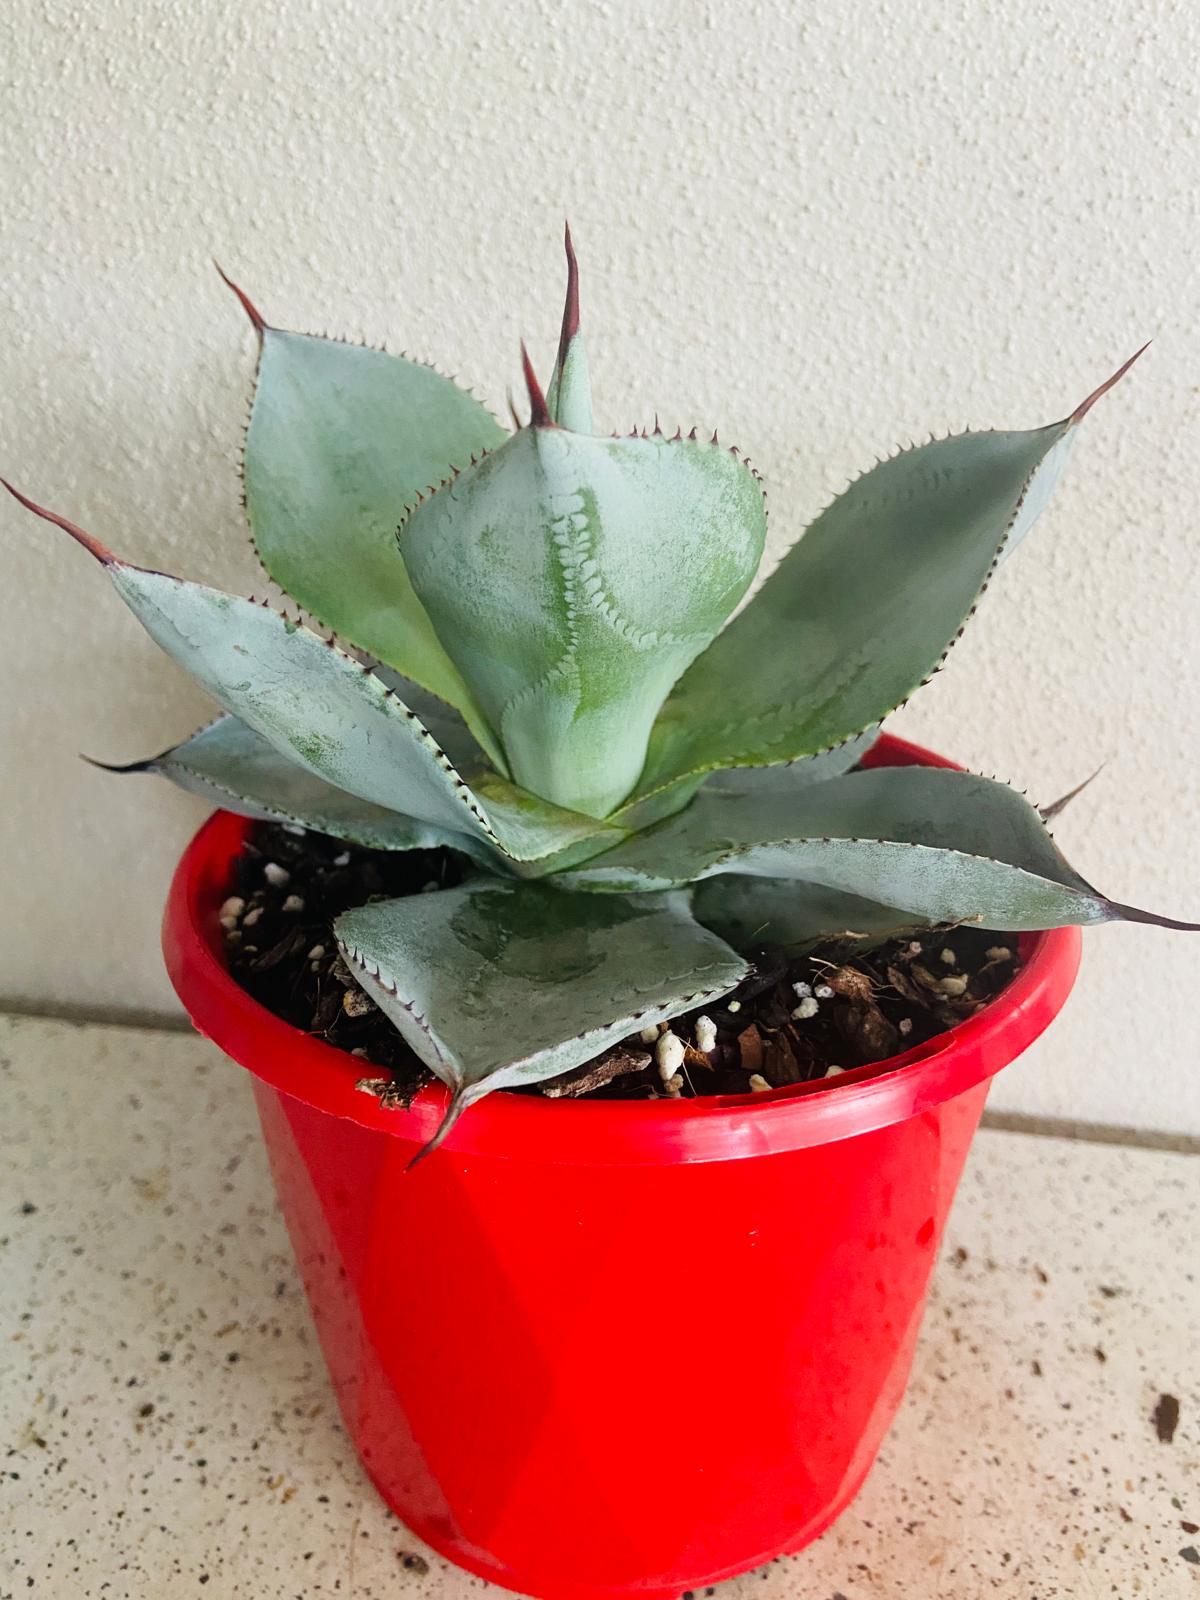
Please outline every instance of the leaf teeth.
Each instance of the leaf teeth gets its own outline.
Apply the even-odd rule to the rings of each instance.
[[[1149,346],[1152,341],[1149,340],[1129,358],[1104,382],[1097,388],[1072,412],[1067,420],[1070,425],[1075,426],[1079,424],[1098,400],[1114,387],[1129,370]]]
[[[703,444],[711,448],[725,448],[738,464],[747,470],[758,484],[765,504],[767,498],[763,476],[751,460],[735,445],[725,447],[721,446],[716,429],[709,440],[700,439],[697,427],[693,427],[685,436],[680,425],[668,438],[660,424],[659,416],[656,412],[653,429],[633,427],[625,435],[614,429],[609,437],[619,440],[624,438],[641,440],[660,439],[666,444],[689,442]]]
[[[55,513],[28,498],[6,479],[0,477],[0,483],[18,503],[40,518],[60,528],[66,532],[105,567],[124,565],[106,545],[70,520]]]
[[[404,348],[394,349],[385,341],[372,341],[365,338],[328,330],[294,329],[289,331],[297,336],[386,355],[423,368],[452,384],[461,391],[477,401],[483,409],[499,423],[490,407],[481,401],[473,386],[459,381],[458,375],[447,372],[436,362]],[[285,331],[263,322],[264,331],[279,332]],[[236,285],[226,278],[227,284],[245,301]],[[254,394],[249,405],[252,411]]]
[[[427,485],[425,491],[418,491],[412,503],[403,503],[402,514],[394,531],[394,536],[397,541],[402,537],[405,527],[419,508],[444,490],[453,488],[456,480],[463,475],[463,469],[452,463],[448,465],[447,475],[440,479],[438,485]],[[470,455],[468,467],[473,468],[482,464],[492,453],[489,449],[483,449]]]
[[[247,294],[227,275],[215,258],[213,264],[222,280],[238,299],[256,332],[260,345],[269,326]]]

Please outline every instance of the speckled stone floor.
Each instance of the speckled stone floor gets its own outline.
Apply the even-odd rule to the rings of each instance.
[[[31,1594],[62,1600],[215,1597],[450,1600],[487,1587],[425,1552],[375,1497],[341,1431],[275,1204],[244,1075],[199,1040],[182,1035],[0,1017],[0,1334],[5,1352],[0,1384],[0,1600]],[[721,1587],[716,1600],[957,1600],[1200,1595],[1200,1160],[1186,1155],[987,1131],[979,1136],[948,1232],[907,1400],[865,1491],[837,1526],[807,1552]]]

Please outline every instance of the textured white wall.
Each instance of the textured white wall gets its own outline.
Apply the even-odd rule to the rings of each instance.
[[[963,424],[1031,426],[1060,416],[1148,335],[1154,350],[1091,418],[1056,506],[995,588],[950,666],[896,726],[1049,798],[1108,761],[1059,832],[1081,867],[1115,895],[1200,916],[1200,757],[1194,740],[1200,669],[1197,239],[1200,235],[1196,9],[1170,0],[1123,9],[1077,0],[839,3],[491,3],[293,0],[148,6],[136,0],[11,0],[0,19],[4,133],[0,453],[4,470],[135,559],[248,592],[260,583],[243,532],[234,468],[254,343],[208,261],[215,253],[280,325],[362,334],[437,357],[500,407],[522,333],[547,362],[560,309],[560,217],[570,212],[583,261],[586,323],[604,421],[701,420],[747,448],[768,477],[775,541],[786,542],[843,479],[895,440]],[[203,809],[164,785],[111,778],[81,765],[77,750],[122,760],[152,752],[202,720],[205,705],[147,640],[82,552],[10,506],[0,508],[3,635],[0,992],[17,1001],[166,1011],[172,1004],[156,948],[159,906],[174,856]],[[1085,974],[1067,1019],[996,1090],[1007,1108],[1200,1133],[1194,978],[1200,943],[1151,930],[1110,928],[1088,936]]]

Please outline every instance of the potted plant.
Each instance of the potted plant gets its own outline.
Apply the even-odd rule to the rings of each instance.
[[[857,480],[819,516],[740,612],[762,556],[767,517],[758,473],[713,433],[596,434],[569,233],[568,289],[554,376],[544,395],[523,351],[529,418],[508,432],[468,393],[426,365],[369,348],[273,329],[235,287],[259,339],[259,368],[244,457],[245,504],[262,566],[298,609],[291,613],[126,563],[74,524],[11,492],[90,550],[152,636],[222,707],[215,723],[133,770],[160,773],[221,807],[186,851],[169,898],[164,940],[169,973],[198,1027],[252,1072],[274,1175],[346,1423],[369,1473],[403,1520],[452,1560],[503,1585],[544,1596],[678,1595],[803,1546],[836,1516],[860,1486],[902,1393],[933,1259],[990,1077],[1040,1033],[1064,1002],[1078,962],[1079,926],[1123,918],[1189,927],[1109,900],[1067,865],[1037,809],[1012,789],[884,736],[879,723],[940,666],[994,573],[1046,504],[1082,419],[1127,365],[1062,421],[1028,432],[965,433],[896,453]],[[268,952],[291,994],[314,973],[338,1015],[370,1016],[375,1047],[351,1053],[261,1004],[229,970],[263,973],[262,926],[313,912],[301,891],[337,882],[343,907],[323,941],[287,933]],[[850,1071],[811,1044],[837,1002]],[[387,1050],[427,1069],[425,1087],[378,1069]]]

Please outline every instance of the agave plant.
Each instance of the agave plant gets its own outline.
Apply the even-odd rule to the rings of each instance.
[[[11,492],[90,550],[151,636],[211,695],[225,714],[184,742],[127,770],[158,773],[230,810],[393,851],[445,846],[467,859],[461,886],[355,908],[337,922],[337,941],[356,978],[453,1094],[451,1116],[489,1091],[561,1075],[626,1036],[728,992],[745,977],[753,943],[799,951],[836,932],[878,938],[899,928],[966,920],[1009,931],[1128,919],[1189,927],[1115,902],[1092,887],[1062,858],[1036,808],[1004,784],[958,771],[921,768],[854,770],[884,719],[939,667],[1000,563],[1016,548],[1048,501],[1084,417],[1131,361],[1062,420],[1030,431],[964,432],[883,459],[824,509],[736,617],[762,558],[767,518],[759,476],[743,456],[696,432],[597,434],[579,318],[578,272],[567,233],[568,287],[554,375],[545,395],[522,348],[530,417],[507,432],[472,394],[424,363],[376,349],[272,328],[232,283],[259,339],[258,373],[244,454],[245,507],[264,570],[299,608],[295,614],[127,563],[74,524]]]

